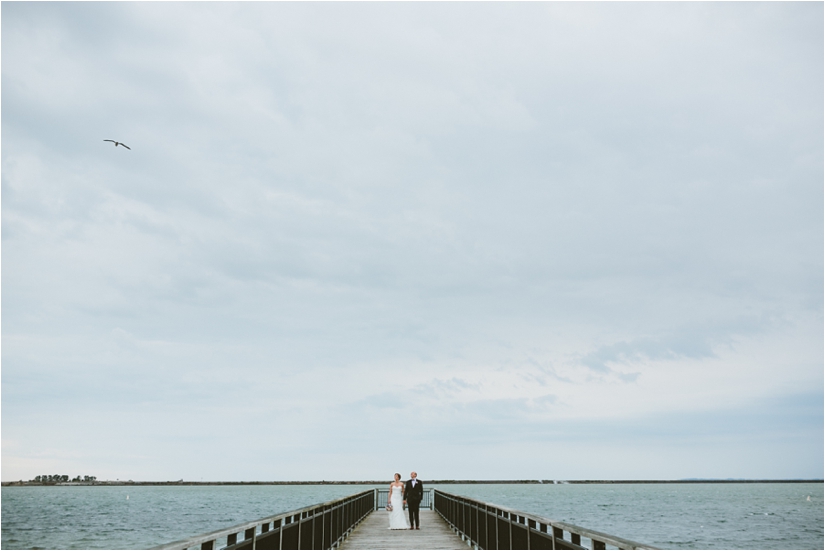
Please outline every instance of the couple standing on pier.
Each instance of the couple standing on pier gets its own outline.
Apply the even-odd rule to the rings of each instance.
[[[417,479],[417,472],[411,472],[410,479],[405,483],[401,481],[400,473],[395,473],[393,482],[390,486],[387,509],[389,513],[389,529],[420,529],[419,512],[420,503],[423,499],[423,483]],[[409,509],[409,523],[404,514],[404,504]]]

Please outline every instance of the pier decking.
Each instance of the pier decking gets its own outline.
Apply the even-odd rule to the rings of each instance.
[[[374,512],[358,525],[338,549],[345,551],[354,550],[395,549],[418,550],[453,550],[468,549],[467,545],[448,525],[437,512],[426,510],[420,510],[421,529],[417,530],[389,530],[388,512],[381,510]]]

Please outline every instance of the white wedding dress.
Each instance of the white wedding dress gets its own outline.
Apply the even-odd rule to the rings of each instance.
[[[402,486],[392,488],[392,494],[390,500],[393,510],[388,513],[389,519],[389,529],[409,529],[410,525],[409,524],[404,509],[402,491],[404,486]]]

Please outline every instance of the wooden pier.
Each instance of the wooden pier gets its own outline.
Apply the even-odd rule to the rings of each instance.
[[[417,530],[389,530],[389,514],[384,509],[372,513],[354,529],[347,539],[343,541],[339,549],[346,551],[353,550],[373,550],[377,549],[392,550],[396,549],[413,550],[450,550],[467,549],[468,545],[454,532],[438,513],[428,510],[420,510],[421,529]]]
[[[376,488],[335,500],[233,526],[159,546],[153,549],[297,550],[446,549],[546,550],[619,549],[657,549],[651,546],[601,532],[433,489],[425,491],[420,511],[421,528],[417,530],[390,530],[386,507],[389,490]]]

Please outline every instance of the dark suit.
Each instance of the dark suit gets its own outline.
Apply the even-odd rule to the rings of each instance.
[[[405,485],[405,491],[404,495],[409,512],[410,524],[411,527],[416,527],[420,526],[419,515],[419,509],[420,503],[423,499],[423,483],[417,479],[415,485],[412,484],[412,480],[408,480]]]

